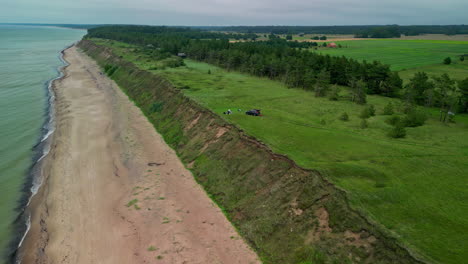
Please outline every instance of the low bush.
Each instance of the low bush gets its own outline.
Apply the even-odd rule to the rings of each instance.
[[[382,114],[385,115],[393,115],[394,113],[394,108],[392,103],[390,102],[384,107],[383,112]]]
[[[163,59],[165,60],[161,61],[162,65],[166,67],[172,68],[176,68],[181,66],[185,66],[185,64],[182,58],[178,57],[170,57],[172,58]]]
[[[372,105],[368,105],[370,106],[366,106],[362,111],[360,115],[360,119],[361,118],[365,119],[370,117],[372,116],[375,116],[375,111],[376,113],[375,107]]]
[[[368,111],[370,115],[371,116],[375,116],[376,109],[375,109],[374,105],[370,105],[368,106],[367,107]]]
[[[450,57],[448,57],[444,59],[443,63],[446,65],[452,64],[450,63],[452,62]]]
[[[151,107],[150,111],[152,112],[150,113],[159,112],[161,111],[163,107],[163,103],[161,102],[155,102]]]
[[[401,118],[399,116],[393,115],[391,116],[385,120],[386,123],[390,125],[394,126],[400,123],[401,123]]]
[[[349,121],[349,117],[347,113],[346,112],[342,113],[342,114],[339,118],[340,120],[345,121]]]
[[[104,68],[104,71],[109,77],[113,75],[114,73],[118,68],[118,66],[111,66],[113,65],[106,64]]]
[[[422,112],[417,110],[412,110],[414,111],[410,111],[403,119],[402,122],[405,127],[416,127],[424,125],[427,118],[426,114]]]
[[[362,119],[360,124],[360,128],[363,129],[367,128],[368,127],[368,123],[366,119]]]
[[[389,131],[388,136],[392,138],[404,138],[406,135],[406,130],[402,124],[400,123],[399,123],[396,125]]]
[[[328,95],[329,100],[332,101],[338,101],[339,99],[339,95],[340,89],[337,85],[333,86]]]

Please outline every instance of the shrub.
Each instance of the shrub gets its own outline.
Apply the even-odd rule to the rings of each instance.
[[[106,64],[104,68],[104,71],[109,77],[113,75],[114,73],[118,68],[118,66],[111,66],[113,65]]]
[[[369,112],[369,110],[366,106],[366,108],[364,108],[361,112],[359,116],[360,118],[365,119],[369,118],[371,116]]]
[[[406,127],[416,127],[424,125],[425,121],[427,120],[427,116],[423,112],[415,110],[414,110],[412,111],[411,111],[406,115],[402,121],[402,124]]]
[[[402,107],[402,109],[401,109],[403,113],[407,114],[415,110],[413,109],[415,108],[414,105],[413,105],[409,103],[405,103]]]
[[[386,184],[383,182],[377,182],[376,184],[375,182],[375,187],[378,188],[382,188],[386,187]]]
[[[360,128],[363,129],[367,128],[368,127],[368,123],[366,119],[362,119],[360,124]]]
[[[401,124],[397,124],[389,131],[388,136],[392,138],[404,138],[406,135],[406,131],[403,125]]]
[[[151,107],[150,111],[152,112],[150,113],[159,112],[161,111],[163,107],[163,103],[161,102],[155,102]]]
[[[368,105],[370,106],[365,107],[362,111],[360,115],[360,117],[364,119],[367,118],[372,117],[370,116],[375,116],[375,107],[372,105]]]
[[[112,69],[112,65],[106,64],[104,68],[104,71],[107,73],[108,72],[111,67]]]
[[[118,68],[118,66],[114,66],[112,67],[107,71],[107,75],[110,77],[113,75]]]
[[[170,68],[174,68],[182,66],[185,66],[185,64],[182,58],[178,57],[171,57],[173,58],[168,58],[162,61],[163,65]]]
[[[342,114],[339,119],[343,121],[349,121],[349,117],[347,113],[345,112],[343,113]]]
[[[302,247],[296,250],[294,254],[294,263],[303,264],[314,264],[331,263],[329,259],[327,262],[327,256],[325,255],[321,252],[309,246],[305,247]]]
[[[150,251],[154,251],[157,249],[155,247],[151,245],[150,248],[149,246],[147,250]]]
[[[401,118],[398,116],[392,115],[394,116],[391,116],[385,120],[386,123],[390,125],[395,126],[400,123],[401,123]]]
[[[163,60],[171,57],[172,56],[171,53],[167,52],[166,52],[157,51],[152,54],[154,59],[157,60]]]
[[[392,115],[394,114],[394,110],[393,105],[390,101],[384,108],[383,111],[383,115]]]
[[[464,62],[463,61],[465,60],[464,56],[460,56],[460,61]]]
[[[328,96],[329,100],[332,101],[338,101],[339,99],[339,95],[340,89],[337,85],[333,86]]]
[[[358,94],[355,101],[358,104],[366,104],[367,101],[366,97],[368,96],[363,92],[359,93]]]
[[[446,65],[452,64],[450,63],[452,62],[450,57],[448,57],[444,59],[443,63]]]
[[[369,110],[370,117],[371,116],[375,116],[376,109],[375,109],[374,105],[370,105],[367,107]]]

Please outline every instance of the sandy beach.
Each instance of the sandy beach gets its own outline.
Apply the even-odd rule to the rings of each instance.
[[[56,97],[56,126],[51,150],[42,167],[43,185],[32,201],[30,207],[32,211],[31,228],[20,251],[23,264],[36,263],[81,263],[85,264],[102,263],[260,263],[256,255],[239,236],[220,210],[208,197],[176,155],[138,109],[120,90],[114,82],[102,74],[96,63],[76,48],[66,49],[64,59],[71,64],[64,69],[64,77],[53,84]]]

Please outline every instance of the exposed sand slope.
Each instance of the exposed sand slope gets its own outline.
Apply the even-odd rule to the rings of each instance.
[[[33,210],[32,227],[22,249],[23,263],[85,263],[259,263],[256,255],[238,235],[220,210],[207,196],[178,158],[173,150],[169,148],[142,114],[117,87],[114,82],[102,75],[96,63],[73,47],[65,51],[65,58],[71,65],[65,69],[65,78],[55,82],[54,88],[56,95],[57,127],[53,140],[53,147],[43,167],[46,182],[32,204]]]

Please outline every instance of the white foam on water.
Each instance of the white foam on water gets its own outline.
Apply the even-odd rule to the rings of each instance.
[[[67,47],[60,52],[60,59],[63,64],[58,70],[59,76],[49,81],[47,85],[49,99],[48,110],[49,115],[48,118],[48,123],[43,127],[47,131],[41,139],[39,144],[43,144],[42,147],[43,151],[41,156],[36,162],[34,166],[41,166],[40,162],[48,155],[51,149],[51,137],[55,130],[55,97],[53,89],[53,85],[54,81],[61,79],[64,75],[63,71],[65,67],[69,65],[64,59],[64,51],[77,43],[75,43]],[[30,188],[31,194],[26,207],[28,207],[33,197],[37,194],[39,190],[42,185],[43,179],[41,173],[36,173],[33,177],[31,189]],[[25,225],[26,225],[26,229],[22,238],[18,245],[18,249],[20,248],[26,237],[31,227],[31,216],[28,211],[28,216]],[[21,264],[21,259],[19,256],[16,260],[16,264]]]
[[[28,214],[28,217],[25,224],[26,224],[26,230],[20,242],[19,243],[18,248],[21,247],[22,243],[23,243],[25,238],[31,227],[31,216],[32,215]]]

